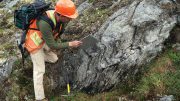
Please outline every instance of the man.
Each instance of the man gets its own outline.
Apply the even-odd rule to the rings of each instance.
[[[54,23],[55,27],[51,29],[51,25],[45,21],[41,19],[39,20],[34,20],[30,26],[30,28],[37,28],[40,30],[28,30],[25,42],[25,46],[26,48],[30,53],[31,58],[33,63],[33,77],[34,85],[35,99],[38,101],[48,101],[45,97],[43,85],[43,76],[45,72],[45,61],[48,62],[55,63],[58,59],[57,55],[53,52],[51,51],[55,49],[56,50],[63,48],[74,47],[78,47],[83,43],[80,41],[76,41],[78,40],[67,42],[63,42],[59,43],[57,42],[58,34],[61,33],[62,33],[64,25],[63,27],[63,25],[68,22],[72,19],[75,19],[78,15],[76,8],[74,4],[71,0],[60,0],[56,3],[55,10],[52,10],[46,11],[46,14],[51,20]],[[58,25],[58,29],[57,31],[57,27]]]

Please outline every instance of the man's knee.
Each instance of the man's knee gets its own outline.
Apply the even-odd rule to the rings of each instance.
[[[56,63],[58,61],[58,57],[56,56],[54,56],[52,60],[49,62],[54,63]]]

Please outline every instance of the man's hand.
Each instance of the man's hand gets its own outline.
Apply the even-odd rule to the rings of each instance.
[[[77,40],[69,42],[69,46],[72,47],[79,47],[82,43],[82,41],[78,41]]]

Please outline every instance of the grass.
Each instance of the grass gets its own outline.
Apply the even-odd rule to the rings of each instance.
[[[151,68],[146,72],[145,72],[137,87],[136,86],[136,91],[135,96],[136,94],[138,100],[143,100],[152,99],[158,96],[169,95],[174,95],[176,99],[176,100],[180,100],[180,84],[180,70],[179,66],[180,62],[180,52],[176,52],[172,50],[167,50],[166,52],[162,53],[161,57],[159,57],[150,64],[147,68]]]
[[[52,97],[50,101],[119,101],[120,95],[120,94],[117,90],[115,91],[109,92],[105,92],[94,95],[89,95],[85,93],[81,92],[74,92],[74,95],[73,96],[65,97],[58,96],[54,97]]]

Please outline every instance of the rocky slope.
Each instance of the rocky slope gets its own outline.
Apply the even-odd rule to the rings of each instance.
[[[69,23],[66,29],[65,34],[62,38],[67,40],[80,39],[88,35],[93,36],[99,42],[94,46],[90,46],[86,49],[75,49],[61,50],[59,57],[60,58],[57,64],[47,64],[45,79],[46,89],[49,93],[62,89],[66,84],[66,79],[67,73],[70,80],[71,85],[73,89],[85,91],[89,93],[94,93],[108,90],[116,86],[117,84],[125,82],[127,79],[135,77],[140,72],[142,68],[159,54],[164,48],[164,42],[170,37],[170,33],[173,28],[178,25],[179,20],[178,13],[179,7],[174,1],[170,0],[96,0],[80,0],[76,2],[80,16],[75,20]],[[0,54],[1,63],[0,72],[0,81],[6,85],[12,83],[11,88],[7,87],[1,94],[5,94],[7,91],[6,98],[13,99],[12,95],[15,91],[14,97],[21,96],[23,100],[32,97],[32,89],[26,89],[25,86],[32,87],[32,64],[26,63],[28,65],[22,70],[18,61],[13,68],[13,73],[11,73],[12,70],[12,62],[16,59],[9,59],[10,56],[17,56],[19,60],[19,52],[16,47],[16,39],[18,39],[20,31],[13,26],[13,21],[12,14],[14,9],[22,4],[22,3],[29,2],[28,0],[21,1],[17,0],[12,1],[8,0],[4,0],[0,7],[1,7],[0,11],[6,13],[6,15],[0,14],[4,18],[0,20],[1,27],[0,32],[1,39],[0,44],[2,44],[0,50],[2,54]],[[14,83],[20,80],[24,80],[19,82],[21,85]],[[71,37],[66,33],[72,33]],[[10,74],[12,78],[7,80]],[[21,78],[12,77],[15,75]],[[2,95],[4,100],[5,96],[6,95]],[[174,36],[178,39],[175,33]],[[13,92],[7,92],[8,90]],[[23,93],[20,93],[22,89]]]

